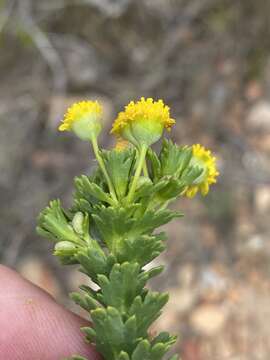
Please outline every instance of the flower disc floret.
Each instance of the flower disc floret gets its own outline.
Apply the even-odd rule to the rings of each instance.
[[[113,125],[111,132],[122,137],[137,146],[144,144],[148,146],[157,141],[158,141],[165,127],[169,131],[176,121],[170,117],[170,108],[161,100],[155,101],[151,98],[146,99],[142,97],[138,102],[131,101],[125,108],[126,111],[120,112]]]
[[[67,111],[61,124],[59,127],[59,131],[72,131],[83,140],[90,140],[93,136],[96,137],[98,136],[102,128],[101,120],[102,112],[102,108],[98,101],[82,101],[72,105]]]
[[[219,174],[216,167],[216,158],[212,155],[211,151],[206,149],[200,144],[196,144],[192,146],[192,154],[193,156],[191,160],[191,165],[198,166],[202,168],[203,170],[201,174],[194,182],[194,183],[187,187],[186,192],[185,190],[185,195],[190,198],[194,197],[199,190],[203,196],[207,195],[209,191],[209,186],[217,182],[217,177]]]

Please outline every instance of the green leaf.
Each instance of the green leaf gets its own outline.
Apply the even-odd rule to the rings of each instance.
[[[149,279],[150,279],[158,275],[164,270],[164,266],[162,265],[153,268],[149,270],[142,271],[139,275],[138,277],[141,283],[141,285],[139,286],[143,287]]]
[[[81,330],[85,335],[86,336],[86,340],[90,343],[94,343],[96,340],[96,334],[95,330],[91,327],[82,327]]]
[[[38,225],[37,230],[40,235],[45,236],[56,241],[68,241],[76,243],[81,243],[81,238],[77,235],[72,227],[69,222],[69,220],[66,215],[60,204],[60,200],[54,200],[50,202],[49,206],[44,209],[39,216],[38,221]]]
[[[164,344],[160,343],[159,343],[152,347],[151,352],[151,360],[161,360],[168,350],[168,349]]]
[[[170,345],[170,346],[174,344],[177,338],[178,337],[174,336],[171,335],[167,332],[162,332],[156,336],[151,342],[152,347],[153,346],[159,343],[164,343],[162,344]]]
[[[118,208],[100,206],[95,208],[95,212],[92,216],[103,241],[104,241],[110,250],[110,252],[114,250],[118,242],[129,232],[133,225],[135,221],[133,217],[135,212],[138,207],[135,204],[126,208],[122,207],[116,207]]]
[[[140,296],[136,297],[129,311],[129,315],[135,315],[137,320],[137,326],[138,336],[146,336],[147,330],[152,323],[160,316],[161,310],[168,300],[168,294],[164,293],[165,294],[160,294],[156,292],[148,292],[144,299]]]
[[[133,226],[132,231],[130,231],[131,235],[136,236],[147,233],[149,234],[157,228],[169,222],[173,219],[182,216],[179,212],[175,212],[168,209],[151,210],[151,209],[146,211],[143,215],[138,218]]]
[[[132,345],[134,340],[135,341],[136,341],[137,335],[137,321],[135,316],[130,316],[125,323],[125,335],[129,340],[130,338],[129,343],[130,341]]]
[[[75,198],[78,199],[84,199],[92,205],[96,204],[99,201],[110,204],[113,204],[113,201],[108,193],[107,193],[98,185],[90,180],[88,176],[83,175],[75,178],[75,185],[76,189]]]
[[[159,359],[163,359],[162,358],[165,354],[171,347],[176,341],[177,337],[173,336],[170,336],[169,333],[165,332],[162,332],[151,341],[152,348],[151,355],[153,360]]]
[[[198,166],[188,166],[190,167],[186,168],[182,175],[181,174],[180,180],[183,185],[186,186],[194,184],[194,183],[200,176],[203,173],[204,169]]]
[[[159,159],[156,153],[150,147],[147,152],[147,157],[150,161],[151,171],[151,179],[154,181],[156,181],[161,178],[161,164]]]
[[[184,147],[180,147],[169,140],[165,139],[164,140],[162,145],[162,149],[159,156],[160,160],[161,168],[161,177],[168,176],[174,176],[175,178],[179,178],[185,168],[189,165],[192,155],[192,148],[186,146]]]
[[[143,340],[141,341],[140,341],[132,355],[132,360],[150,360],[150,344],[148,340]]]
[[[129,148],[122,151],[111,150],[113,151],[103,151],[102,156],[104,160],[106,168],[116,191],[117,196],[120,200],[125,197],[128,189],[135,161],[135,153],[136,153],[134,149]]]
[[[141,291],[144,284],[143,285],[139,276],[139,265],[135,263],[130,263],[126,262],[122,264],[115,264],[108,278],[104,275],[98,275],[98,283],[101,289],[101,295],[102,302],[108,306],[112,306],[116,308],[119,312],[124,314],[129,308],[134,299]]]
[[[137,189],[134,196],[134,200],[135,202],[139,201],[143,205],[148,205],[143,207],[144,208],[148,206],[151,201],[151,197],[152,198],[168,184],[169,180],[164,178],[160,180],[155,183],[149,182],[144,183],[142,186]]]
[[[98,290],[96,291],[89,286],[85,285],[81,285],[80,287],[79,285],[80,290],[81,290],[97,301],[98,301],[98,297],[97,296],[100,292],[100,290]]]
[[[100,305],[93,297],[92,297],[88,295],[87,294],[83,295],[79,293],[74,292],[70,294],[70,298],[77,304],[87,311],[93,310],[101,306]]]
[[[122,318],[118,310],[110,306],[106,309],[98,309],[91,311],[91,314],[94,325],[94,328],[96,332],[96,341],[97,349],[104,355],[105,359],[119,359],[114,355],[124,352],[130,353],[133,349],[135,345],[134,342],[135,340],[133,336],[131,338],[131,331],[134,333],[132,329],[134,326],[134,318],[124,323]]]
[[[119,360],[130,360],[130,358],[128,354],[126,352],[122,351],[121,352],[119,355]]]
[[[159,203],[163,203],[169,200],[174,199],[181,194],[184,190],[186,186],[182,181],[177,178],[173,176],[165,178],[167,182],[166,185],[157,193],[156,198],[156,202]]]
[[[119,250],[117,254],[117,258],[121,263],[127,261],[136,262],[143,266],[151,261],[155,258],[160,255],[160,254],[165,248],[164,241],[167,239],[164,233],[153,235],[142,235],[138,237],[129,237],[123,240],[123,244]]]
[[[104,252],[96,240],[91,240],[89,245],[85,248],[79,250],[76,256],[77,261],[81,264],[83,272],[90,276],[93,281],[97,281],[97,274],[109,274],[112,265],[108,262],[108,258],[106,256]]]
[[[159,342],[155,344],[150,343],[148,340],[144,339],[145,340],[141,340],[134,351],[132,355],[132,360],[141,360],[139,359],[148,360],[161,360],[166,353],[169,349],[171,345],[166,343]]]
[[[136,242],[136,239],[140,239],[140,245],[148,239],[150,239],[151,244],[147,245],[148,248],[155,250],[155,254],[145,254],[148,258],[155,257],[161,250],[161,237],[152,238],[144,238],[139,237],[144,234],[150,235],[156,228],[167,223],[174,218],[182,215],[178,212],[176,212],[166,209],[152,210],[148,210],[141,214],[141,208],[139,204],[137,205],[133,205],[126,208],[122,207],[117,208],[100,206],[95,208],[95,212],[92,216],[94,220],[102,240],[105,242],[109,249],[117,258],[125,260],[124,255],[125,257],[130,248],[137,250],[139,246]],[[154,241],[157,240],[158,244],[155,246]],[[138,254],[138,260],[140,256],[141,250]],[[134,251],[134,258],[136,257],[136,253]]]

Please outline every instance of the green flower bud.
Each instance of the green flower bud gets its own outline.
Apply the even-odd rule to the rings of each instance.
[[[73,228],[77,234],[82,235],[84,234],[84,227],[83,229],[84,221],[84,216],[81,212],[77,212],[74,216],[72,222],[72,224]]]

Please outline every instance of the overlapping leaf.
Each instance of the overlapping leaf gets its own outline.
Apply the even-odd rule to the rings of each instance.
[[[103,151],[102,155],[105,163],[106,168],[114,186],[118,199],[120,200],[126,196],[130,180],[132,176],[132,173],[135,161],[135,150],[129,147],[128,149],[121,151],[114,150],[110,151]]]

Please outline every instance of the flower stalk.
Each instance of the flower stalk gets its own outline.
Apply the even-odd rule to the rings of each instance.
[[[105,178],[109,189],[110,194],[115,204],[119,203],[118,202],[114,188],[114,187],[108,174],[103,160],[100,154],[100,151],[98,145],[96,136],[91,139],[93,149],[96,159]]]
[[[127,200],[127,204],[129,204],[132,202],[137,185],[139,177],[140,177],[143,167],[147,168],[146,167],[145,158],[147,150],[147,147],[144,143],[139,150],[139,155],[137,167],[130,189],[128,195]]]

